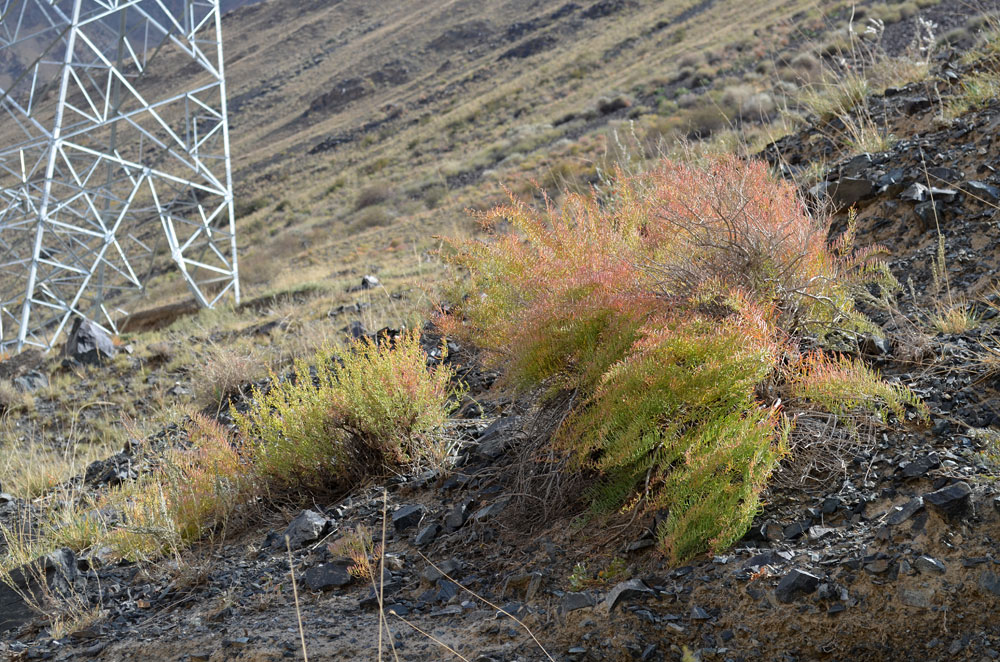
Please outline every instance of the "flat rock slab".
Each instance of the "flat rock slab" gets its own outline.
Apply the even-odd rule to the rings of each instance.
[[[640,579],[631,579],[615,586],[608,594],[604,601],[605,608],[609,611],[613,610],[618,604],[624,601],[630,601],[653,595],[654,591]]]
[[[345,565],[330,563],[326,563],[308,569],[305,573],[304,579],[308,587],[314,591],[322,591],[346,586],[352,583],[354,579]]]

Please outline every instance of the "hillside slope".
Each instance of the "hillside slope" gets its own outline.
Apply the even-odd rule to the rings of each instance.
[[[670,2],[627,0],[381,3],[271,0],[237,9],[225,16],[237,190],[249,296],[242,306],[195,313],[166,275],[154,282],[150,304],[178,302],[122,336],[116,358],[97,366],[28,353],[0,362],[0,555],[50,550],[42,568],[63,597],[61,613],[35,614],[19,593],[0,588],[0,655],[13,660],[250,660],[309,659],[467,659],[475,662],[637,660],[982,660],[1000,657],[1000,546],[1000,370],[998,332],[1000,101],[989,93],[967,106],[971,84],[999,71],[997,51],[967,50],[981,8],[932,3],[863,5],[797,0]],[[834,236],[856,221],[859,244],[879,243],[903,288],[891,305],[865,309],[886,337],[868,336],[841,349],[919,395],[930,409],[926,424],[912,412],[881,427],[823,430],[784,460],[747,534],[730,548],[674,567],[656,545],[665,513],[637,510],[593,517],[585,500],[588,476],[568,471],[549,443],[576,394],[512,393],[474,347],[441,341],[425,318],[447,271],[429,251],[441,245],[435,234],[475,236],[466,208],[487,209],[510,192],[535,202],[603,184],[614,166],[639,170],[686,138],[689,157],[726,148],[733,134],[799,188],[811,209],[831,214]],[[401,470],[347,494],[313,494],[242,503],[231,530],[215,521],[198,544],[141,562],[119,558],[111,547],[54,545],[37,532],[63,540],[99,540],[93,529],[123,527],[125,506],[106,497],[160,471],[170,452],[191,447],[195,409],[231,430],[235,414],[253,405],[252,388],[290,382],[289,362],[354,335],[394,340],[403,324],[422,328],[430,365],[451,365],[470,390],[445,428],[456,461],[449,471]],[[919,76],[872,88],[829,116],[776,103],[779,91],[806,84],[811,57],[829,56],[853,13],[888,16],[895,7],[901,20],[885,21],[880,57],[908,52],[924,18],[961,33],[924,56]],[[361,526],[365,542],[383,542],[384,611],[371,584],[350,575],[347,540]],[[859,149],[851,124],[873,128],[878,149]],[[393,634],[384,641],[378,635],[384,618]],[[755,103],[756,116],[733,99]]]

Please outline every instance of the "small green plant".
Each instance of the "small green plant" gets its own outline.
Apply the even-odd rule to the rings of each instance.
[[[339,357],[323,349],[309,362],[297,361],[294,380],[274,380],[267,393],[254,392],[254,405],[247,414],[236,413],[235,419],[244,436],[254,470],[270,485],[288,489],[345,489],[400,463],[415,461],[443,462],[448,452],[447,444],[435,434],[454,407],[461,388],[452,385],[453,370],[444,363],[430,368],[416,332],[407,332],[392,343],[377,344],[367,339],[355,342]]]
[[[629,573],[626,561],[621,557],[614,557],[605,568],[599,571],[594,575],[588,572],[587,566],[581,562],[576,563],[568,579],[571,591],[580,591],[590,588],[612,584],[625,580],[629,577]]]
[[[589,587],[591,579],[588,573],[586,565],[581,562],[577,562],[574,567],[568,579],[570,590],[576,592],[582,591]]]
[[[929,315],[929,321],[933,329],[942,334],[961,334],[976,328],[981,324],[981,316],[977,314],[973,307],[962,301],[958,301],[949,306],[941,307]]]
[[[966,75],[960,83],[957,95],[945,107],[945,117],[954,118],[960,116],[972,110],[978,109],[996,100],[1000,95],[1000,71],[994,70],[987,70]]]

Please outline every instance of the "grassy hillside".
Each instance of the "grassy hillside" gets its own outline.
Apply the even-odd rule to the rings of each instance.
[[[112,359],[94,366],[30,352],[0,360],[0,627],[0,652],[35,658],[285,659],[444,658],[475,660],[952,659],[965,653],[994,657],[1000,581],[992,570],[1000,521],[995,495],[1000,459],[1000,290],[998,149],[1000,55],[995,2],[977,6],[933,2],[610,0],[386,3],[273,0],[234,9],[224,17],[244,301],[199,312],[174,276],[159,272]]]

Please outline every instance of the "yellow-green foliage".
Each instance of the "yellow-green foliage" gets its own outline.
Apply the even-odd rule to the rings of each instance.
[[[758,497],[784,449],[785,429],[778,412],[757,402],[755,388],[775,370],[777,345],[769,338],[760,337],[737,318],[721,320],[698,318],[690,320],[655,320],[628,356],[605,373],[589,406],[574,417],[563,433],[580,464],[596,467],[606,479],[592,493],[598,507],[617,507],[634,493],[637,478],[643,479],[648,508],[669,508],[669,516],[658,531],[673,559],[682,559],[701,552],[707,543],[715,549],[727,546],[740,537],[757,509]]]
[[[254,480],[228,433],[215,421],[197,415],[189,426],[190,448],[172,450],[166,453],[159,471],[112,489],[99,505],[106,505],[117,512],[119,521],[100,537],[103,544],[110,545],[121,557],[133,560],[154,557],[168,550],[177,550],[201,538],[208,529],[223,531],[234,513],[254,492]]]
[[[257,473],[267,482],[280,488],[345,489],[391,465],[421,459],[440,460],[445,453],[440,442],[432,433],[444,423],[460,392],[452,385],[453,369],[443,364],[429,368],[417,332],[408,332],[393,343],[376,344],[366,339],[355,343],[339,359],[329,351],[318,352],[311,364],[297,362],[294,380],[276,381],[267,393],[254,392],[254,405],[248,413],[236,415],[237,424],[245,436],[248,451]]]
[[[958,94],[947,106],[946,112],[951,117],[957,117],[964,113],[981,107],[1000,98],[1000,71],[987,70],[965,76],[960,83]]]
[[[452,314],[439,318],[442,329],[480,344],[515,386],[574,390],[577,404],[554,439],[582,468],[598,474],[591,495],[595,508],[646,508],[670,513],[658,532],[666,550],[675,561],[725,547],[744,533],[758,507],[760,493],[783,454],[790,423],[775,402],[761,399],[761,393],[778,393],[812,376],[795,374],[807,366],[783,358],[797,353],[800,340],[875,329],[853,306],[872,284],[885,293],[897,286],[874,251],[853,251],[851,229],[833,246],[827,246],[828,220],[810,217],[791,185],[772,178],[763,164],[724,157],[700,167],[665,161],[648,174],[618,178],[602,197],[569,195],[560,209],[534,210],[516,202],[483,215],[487,230],[502,222],[512,224],[515,232],[453,244],[452,261],[470,272],[469,284],[455,293]],[[880,413],[917,400],[869,375],[860,364],[842,364],[826,373],[831,389],[861,389],[859,405]],[[837,411],[843,400],[834,393],[830,400]]]
[[[891,413],[902,419],[907,407],[915,409],[921,417],[926,418],[927,408],[914,393],[904,386],[885,382],[880,375],[859,360],[813,352],[805,355],[789,373],[789,394],[794,398],[798,398],[812,403],[827,411],[837,414],[846,414],[858,411],[878,412],[884,420]]]

